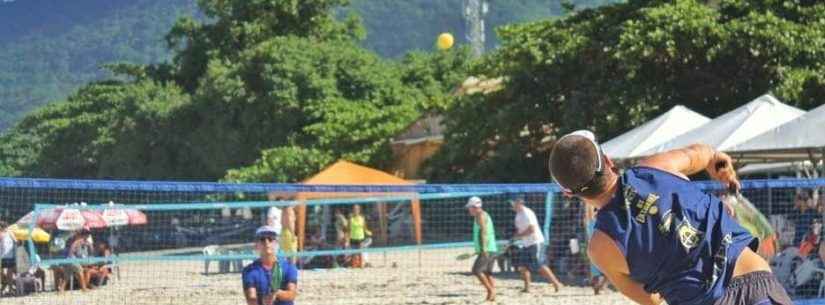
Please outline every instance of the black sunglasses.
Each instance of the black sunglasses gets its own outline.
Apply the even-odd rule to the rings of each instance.
[[[278,240],[274,237],[270,236],[263,236],[256,239],[260,242],[268,241],[271,242]]]

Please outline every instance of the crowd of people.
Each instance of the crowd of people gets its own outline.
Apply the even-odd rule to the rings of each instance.
[[[281,252],[291,263],[300,265],[305,267],[316,264],[320,267],[345,267],[362,268],[372,266],[367,260],[367,253],[354,253],[350,255],[342,255],[323,257],[308,257],[300,258],[294,257],[298,247],[296,235],[295,207],[290,206],[271,207],[267,213],[266,225],[279,233],[279,248]],[[359,205],[352,205],[348,214],[343,207],[334,208],[333,225],[335,232],[335,240],[333,245],[329,245],[319,228],[312,228],[308,234],[310,237],[304,247],[304,251],[308,251],[334,249],[338,250],[361,249],[367,248],[372,245],[372,232],[369,228],[368,222]],[[281,198],[272,198],[276,200]]]
[[[0,280],[0,294],[16,292],[16,289],[12,289],[16,282],[16,278],[23,276],[31,276],[38,279],[44,286],[46,281],[46,272],[41,265],[31,262],[28,241],[24,240],[18,240],[10,229],[8,223],[0,221],[0,257],[2,257],[2,270]],[[61,292],[72,289],[78,289],[85,291],[106,285],[109,281],[112,272],[110,260],[99,260],[93,263],[81,263],[75,262],[49,266],[47,269],[52,271],[56,291]],[[73,232],[65,241],[62,236],[55,238],[64,242],[53,242],[50,248],[55,252],[52,258],[81,259],[92,257],[108,257],[112,256],[112,250],[106,241],[100,241],[94,242],[91,230],[83,229]],[[27,267],[17,266],[21,260],[28,262]],[[36,259],[41,258],[37,254]]]

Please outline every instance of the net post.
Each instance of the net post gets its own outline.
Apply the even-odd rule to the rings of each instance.
[[[553,207],[555,192],[551,190],[547,192],[545,203],[545,215],[543,231],[545,238],[549,240],[550,236],[549,234],[551,226],[553,211]]]
[[[29,251],[30,261],[31,264],[39,264],[35,259],[37,255],[34,245],[33,237],[37,222],[41,207],[36,203],[33,211],[32,218],[28,230],[28,237],[27,246]]]

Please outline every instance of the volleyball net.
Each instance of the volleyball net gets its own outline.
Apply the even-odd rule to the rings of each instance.
[[[46,292],[33,293],[12,301],[25,303],[106,304],[184,304],[207,301],[216,304],[235,304],[243,302],[240,271],[258,257],[253,233],[261,225],[272,225],[282,231],[281,255],[295,262],[299,269],[300,304],[371,304],[448,303],[462,297],[475,300],[482,289],[469,271],[473,261],[473,218],[464,207],[470,197],[478,196],[493,222],[500,251],[494,273],[504,287],[521,285],[509,262],[507,247],[515,231],[515,213],[509,201],[520,200],[535,213],[545,240],[542,259],[566,285],[587,290],[592,274],[585,252],[589,214],[581,202],[561,196],[554,184],[349,185],[247,184],[31,179],[0,179],[0,219],[15,225],[7,230],[21,242],[15,251],[16,272],[42,276]],[[796,300],[822,298],[824,248],[820,251],[824,199],[817,190],[825,185],[825,179],[743,180],[742,194],[750,204],[739,208],[738,216],[748,223],[748,229],[765,236],[768,247],[761,249],[770,260],[775,273]],[[82,286],[80,278],[65,271],[74,267],[89,272],[92,292],[73,292]],[[68,278],[66,295],[54,293],[57,277]],[[92,247],[80,252],[71,246],[82,236]],[[719,192],[719,185],[709,182],[695,182],[707,192]],[[564,302],[593,301],[589,299],[576,300],[577,291]],[[752,209],[762,211],[763,219],[753,219]],[[78,234],[89,229],[89,238]],[[536,275],[537,286],[544,281]]]

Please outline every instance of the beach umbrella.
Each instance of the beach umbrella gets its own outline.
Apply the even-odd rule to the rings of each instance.
[[[106,222],[99,213],[92,211],[69,207],[58,207],[46,209],[39,211],[36,226],[47,230],[54,229],[69,231],[73,231],[83,229],[90,229],[103,228],[107,226]],[[25,228],[31,226],[34,212],[30,212],[15,223]]]
[[[102,211],[100,211],[101,216],[107,224],[108,226],[112,227],[130,225],[144,225],[148,222],[146,214],[134,208],[128,208],[123,205],[117,205],[110,201]]]
[[[29,240],[30,236],[35,243],[46,243],[50,241],[51,235],[47,232],[40,228],[34,228],[33,233],[29,233],[30,231],[28,227],[23,227],[17,224],[13,224],[7,228],[14,236],[18,240]]]

